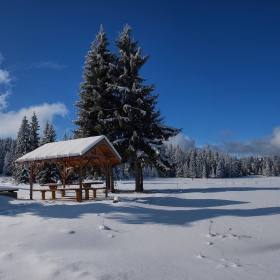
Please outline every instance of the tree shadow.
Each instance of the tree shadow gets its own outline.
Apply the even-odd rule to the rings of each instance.
[[[0,215],[15,217],[26,213],[43,218],[48,219],[56,218],[61,219],[74,219],[79,218],[87,214],[95,214],[106,215],[106,220],[116,220],[126,224],[153,224],[172,225],[189,226],[194,222],[202,220],[210,220],[216,217],[249,217],[275,215],[280,215],[280,207],[271,207],[251,209],[240,209],[204,208],[203,204],[207,205],[205,201],[196,201],[192,202],[189,199],[184,202],[178,202],[183,204],[187,203],[191,204],[195,207],[202,207],[198,209],[182,209],[174,207],[172,208],[166,207],[133,202],[132,203],[122,202],[116,203],[104,203],[104,201],[92,201],[92,202],[64,204],[60,202],[50,201],[39,202],[35,201],[24,200],[23,203],[11,204],[8,201],[5,206],[1,208]],[[246,203],[241,201],[225,201],[213,200],[210,207],[219,206],[232,205]]]
[[[193,193],[209,193],[228,192],[232,192],[243,191],[241,192],[250,191],[265,191],[272,190],[270,191],[280,190],[279,186],[274,188],[272,187],[265,188],[249,187],[241,187],[237,186],[235,187],[220,187],[214,188],[216,187],[206,188],[191,188],[181,189],[183,188],[177,189],[154,189],[146,190],[147,193],[168,194],[175,194],[186,193],[184,194]]]
[[[250,202],[236,201],[231,200],[215,199],[189,199],[173,197],[169,197],[165,196],[167,197],[146,197],[139,199],[140,198],[135,198],[131,200],[129,201],[131,201],[144,204],[160,206],[173,207],[189,207],[193,208],[210,207],[215,207],[231,205],[248,203]]]

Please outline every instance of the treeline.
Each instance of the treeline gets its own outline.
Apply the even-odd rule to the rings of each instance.
[[[184,178],[231,178],[241,176],[253,175],[274,176],[280,176],[280,156],[278,155],[263,157],[257,157],[249,156],[242,158],[233,157],[227,154],[219,153],[210,148],[202,149],[198,149],[192,148],[188,150],[181,149],[179,146],[175,147],[171,145],[166,145],[163,151],[166,157],[169,157],[174,166],[171,169],[165,173],[161,172],[151,165],[147,165],[143,166],[143,177],[146,178],[169,177]],[[15,152],[18,141],[9,137],[5,139],[0,139],[0,174],[8,176],[13,175],[13,165],[15,157]],[[114,177],[116,180],[134,178],[134,172],[130,169],[129,164],[122,164],[114,167]],[[95,170],[88,170],[87,177],[94,177],[96,179],[102,175]],[[50,180],[52,181],[59,180],[59,173],[55,172],[55,166],[52,171],[48,172],[54,174],[53,178],[45,178],[45,180]],[[29,182],[29,174],[24,175],[24,182]],[[41,145],[46,141],[46,133],[44,138],[42,136]],[[62,140],[67,140],[68,139],[65,134]]]
[[[12,174],[13,164],[14,160],[14,156],[16,144],[16,140],[9,137],[5,139],[0,139],[0,174],[6,175],[7,176],[11,176]]]
[[[53,125],[47,120],[44,126],[43,133],[42,137],[39,136],[39,131],[40,127],[35,111],[30,121],[24,116],[20,127],[18,133],[16,140],[9,137],[5,139],[0,139],[0,174],[8,176],[12,176],[16,183],[28,183],[30,178],[30,170],[29,166],[21,165],[22,166],[17,166],[14,164],[15,160],[26,154],[47,143],[53,142],[57,141],[56,137],[56,133]],[[56,182],[60,179],[60,176],[55,164],[50,164],[46,163],[36,175],[34,179],[37,183]],[[62,140],[69,140],[65,133]]]
[[[249,156],[238,159],[235,155],[235,157],[223,153],[219,153],[209,147],[204,149],[200,149],[192,148],[188,150],[182,150],[179,146],[175,147],[168,145],[165,150],[166,155],[172,160],[174,165],[169,174],[170,177],[197,178],[222,178],[252,175],[275,176],[280,176],[280,156],[278,155],[262,157],[257,157]]]

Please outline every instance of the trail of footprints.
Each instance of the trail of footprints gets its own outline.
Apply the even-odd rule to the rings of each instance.
[[[224,252],[221,252],[221,258],[219,259],[215,259],[210,256],[206,256],[201,253],[200,251],[200,253],[197,257],[198,259],[205,260],[208,262],[216,263],[216,267],[219,268],[237,268],[242,266],[242,264],[239,259],[231,258],[229,256],[225,256]],[[209,231],[208,238],[211,238],[211,241],[206,242],[206,245],[215,247],[215,242],[220,242],[222,238],[223,239],[228,238],[233,238],[237,240],[245,238],[251,238],[251,236],[245,235],[241,235],[239,236],[234,234],[228,233],[233,229],[229,228],[224,234],[215,233],[211,233],[211,227],[214,221],[210,221]]]

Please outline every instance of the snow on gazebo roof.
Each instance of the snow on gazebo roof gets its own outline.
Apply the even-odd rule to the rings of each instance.
[[[21,157],[15,161],[17,164],[21,164],[35,162],[51,161],[53,160],[59,162],[64,159],[76,158],[85,159],[85,160],[90,157],[101,158],[105,159],[109,161],[109,163],[121,163],[121,157],[107,138],[106,136],[102,135],[98,136],[70,140],[64,141],[54,142],[48,143],[25,155]],[[87,153],[89,155],[86,157]]]

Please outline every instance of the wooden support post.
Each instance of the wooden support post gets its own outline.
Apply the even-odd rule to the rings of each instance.
[[[33,198],[33,164],[31,164],[30,167],[30,200],[34,199]]]
[[[65,195],[65,190],[63,189],[64,190],[60,190],[61,196],[62,197],[66,196]]]
[[[105,167],[106,176],[105,174],[106,178],[106,187],[107,193],[110,189],[110,185],[109,170],[109,166],[110,165],[106,164],[106,169]]]
[[[80,189],[76,189],[75,192],[76,190],[76,200],[77,202],[81,202],[82,200],[82,198],[80,197],[82,197]]]
[[[63,181],[63,188],[65,188],[66,182],[66,175],[67,177],[66,171],[66,167],[63,163],[63,179],[62,177]],[[65,193],[64,194],[65,196]]]
[[[55,199],[56,197],[56,193],[55,195],[56,190],[54,189],[55,190],[51,190],[52,194],[52,199]]]
[[[79,185],[80,191],[79,202],[82,202],[82,186],[83,188],[82,183],[82,160],[80,161],[79,172]]]
[[[85,200],[89,200],[89,190],[87,189],[85,189]]]
[[[41,193],[41,199],[44,200],[45,200],[45,193],[47,192],[42,190]]]

